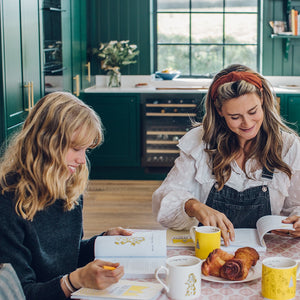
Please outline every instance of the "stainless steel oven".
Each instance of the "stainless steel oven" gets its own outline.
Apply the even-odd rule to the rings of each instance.
[[[202,101],[204,94],[175,94],[161,94],[142,94],[141,98],[142,107],[143,137],[142,139],[143,143],[142,147],[143,151],[142,156],[142,166],[147,167],[169,167],[173,166],[175,160],[179,154],[179,150],[177,146],[179,140],[187,131],[191,129],[191,120],[201,121],[203,116]]]

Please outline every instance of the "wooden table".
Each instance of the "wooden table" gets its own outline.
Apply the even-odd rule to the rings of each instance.
[[[218,283],[201,280],[201,296],[196,300],[237,300],[246,299],[253,300],[264,299],[261,294],[261,278],[249,282],[225,284],[227,283]],[[267,252],[260,252],[260,262],[267,257],[280,256],[292,258],[296,259],[300,259],[300,239],[296,239],[277,236],[272,234],[267,234],[265,237],[267,248]],[[168,257],[178,255],[194,255],[194,251],[190,249],[173,249],[168,251]],[[300,300],[300,281],[297,281],[296,297],[293,299]],[[169,298],[164,293],[158,297],[158,300],[165,300]]]

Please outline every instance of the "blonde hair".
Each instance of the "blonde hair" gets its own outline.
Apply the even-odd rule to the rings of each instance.
[[[76,172],[70,176],[65,157],[69,148],[83,147],[94,148],[100,144],[103,140],[102,124],[96,113],[83,102],[71,94],[63,92],[55,92],[47,95],[37,102],[26,119],[22,129],[11,141],[0,163],[0,188],[1,192],[14,192],[16,202],[15,206],[16,212],[25,219],[32,220],[37,211],[39,211],[52,204],[58,199],[64,200],[66,210],[72,209],[77,203],[78,198],[86,188],[89,173],[88,166],[84,164],[77,167]]]
[[[231,173],[230,163],[239,156],[240,147],[237,135],[230,130],[227,125],[225,120],[218,114],[217,109],[221,110],[223,103],[231,99],[250,93],[255,93],[258,97],[263,99],[262,109],[264,116],[263,122],[260,131],[253,140],[246,142],[251,144],[250,150],[245,155],[245,162],[250,158],[257,159],[261,165],[265,167],[270,171],[276,168],[291,177],[291,168],[285,163],[284,163],[281,156],[283,143],[281,131],[284,131],[295,134],[296,133],[284,124],[276,108],[276,101],[265,78],[260,75],[249,68],[239,64],[229,66],[216,75],[209,89],[205,99],[205,113],[202,124],[204,131],[203,140],[206,144],[205,150],[208,154],[210,159],[212,171],[215,176],[221,190],[230,177]],[[261,90],[255,85],[244,80],[223,83],[215,89],[214,84],[219,78],[232,72],[248,72],[254,74],[261,80],[262,88]],[[212,88],[217,91],[214,100],[211,95]],[[199,122],[196,126],[200,126]]]

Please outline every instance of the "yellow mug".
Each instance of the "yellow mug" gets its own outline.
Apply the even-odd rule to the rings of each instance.
[[[270,257],[263,260],[262,265],[262,296],[267,299],[276,300],[285,300],[294,299],[296,292],[296,280],[298,273],[299,275],[300,268],[298,268],[298,264],[300,261],[285,257]]]
[[[201,259],[206,259],[210,253],[211,252],[215,249],[220,248],[221,244],[221,232],[219,228],[218,227],[210,226],[194,226],[190,228],[190,234],[195,244],[195,256]]]

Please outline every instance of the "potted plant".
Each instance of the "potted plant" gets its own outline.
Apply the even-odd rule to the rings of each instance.
[[[135,44],[129,44],[129,40],[125,40],[123,41],[111,41],[107,43],[101,43],[99,49],[97,50],[99,58],[101,59],[101,68],[108,71],[109,78],[108,87],[121,87],[121,77],[120,68],[127,65],[131,64],[136,63],[135,57],[140,53]]]

